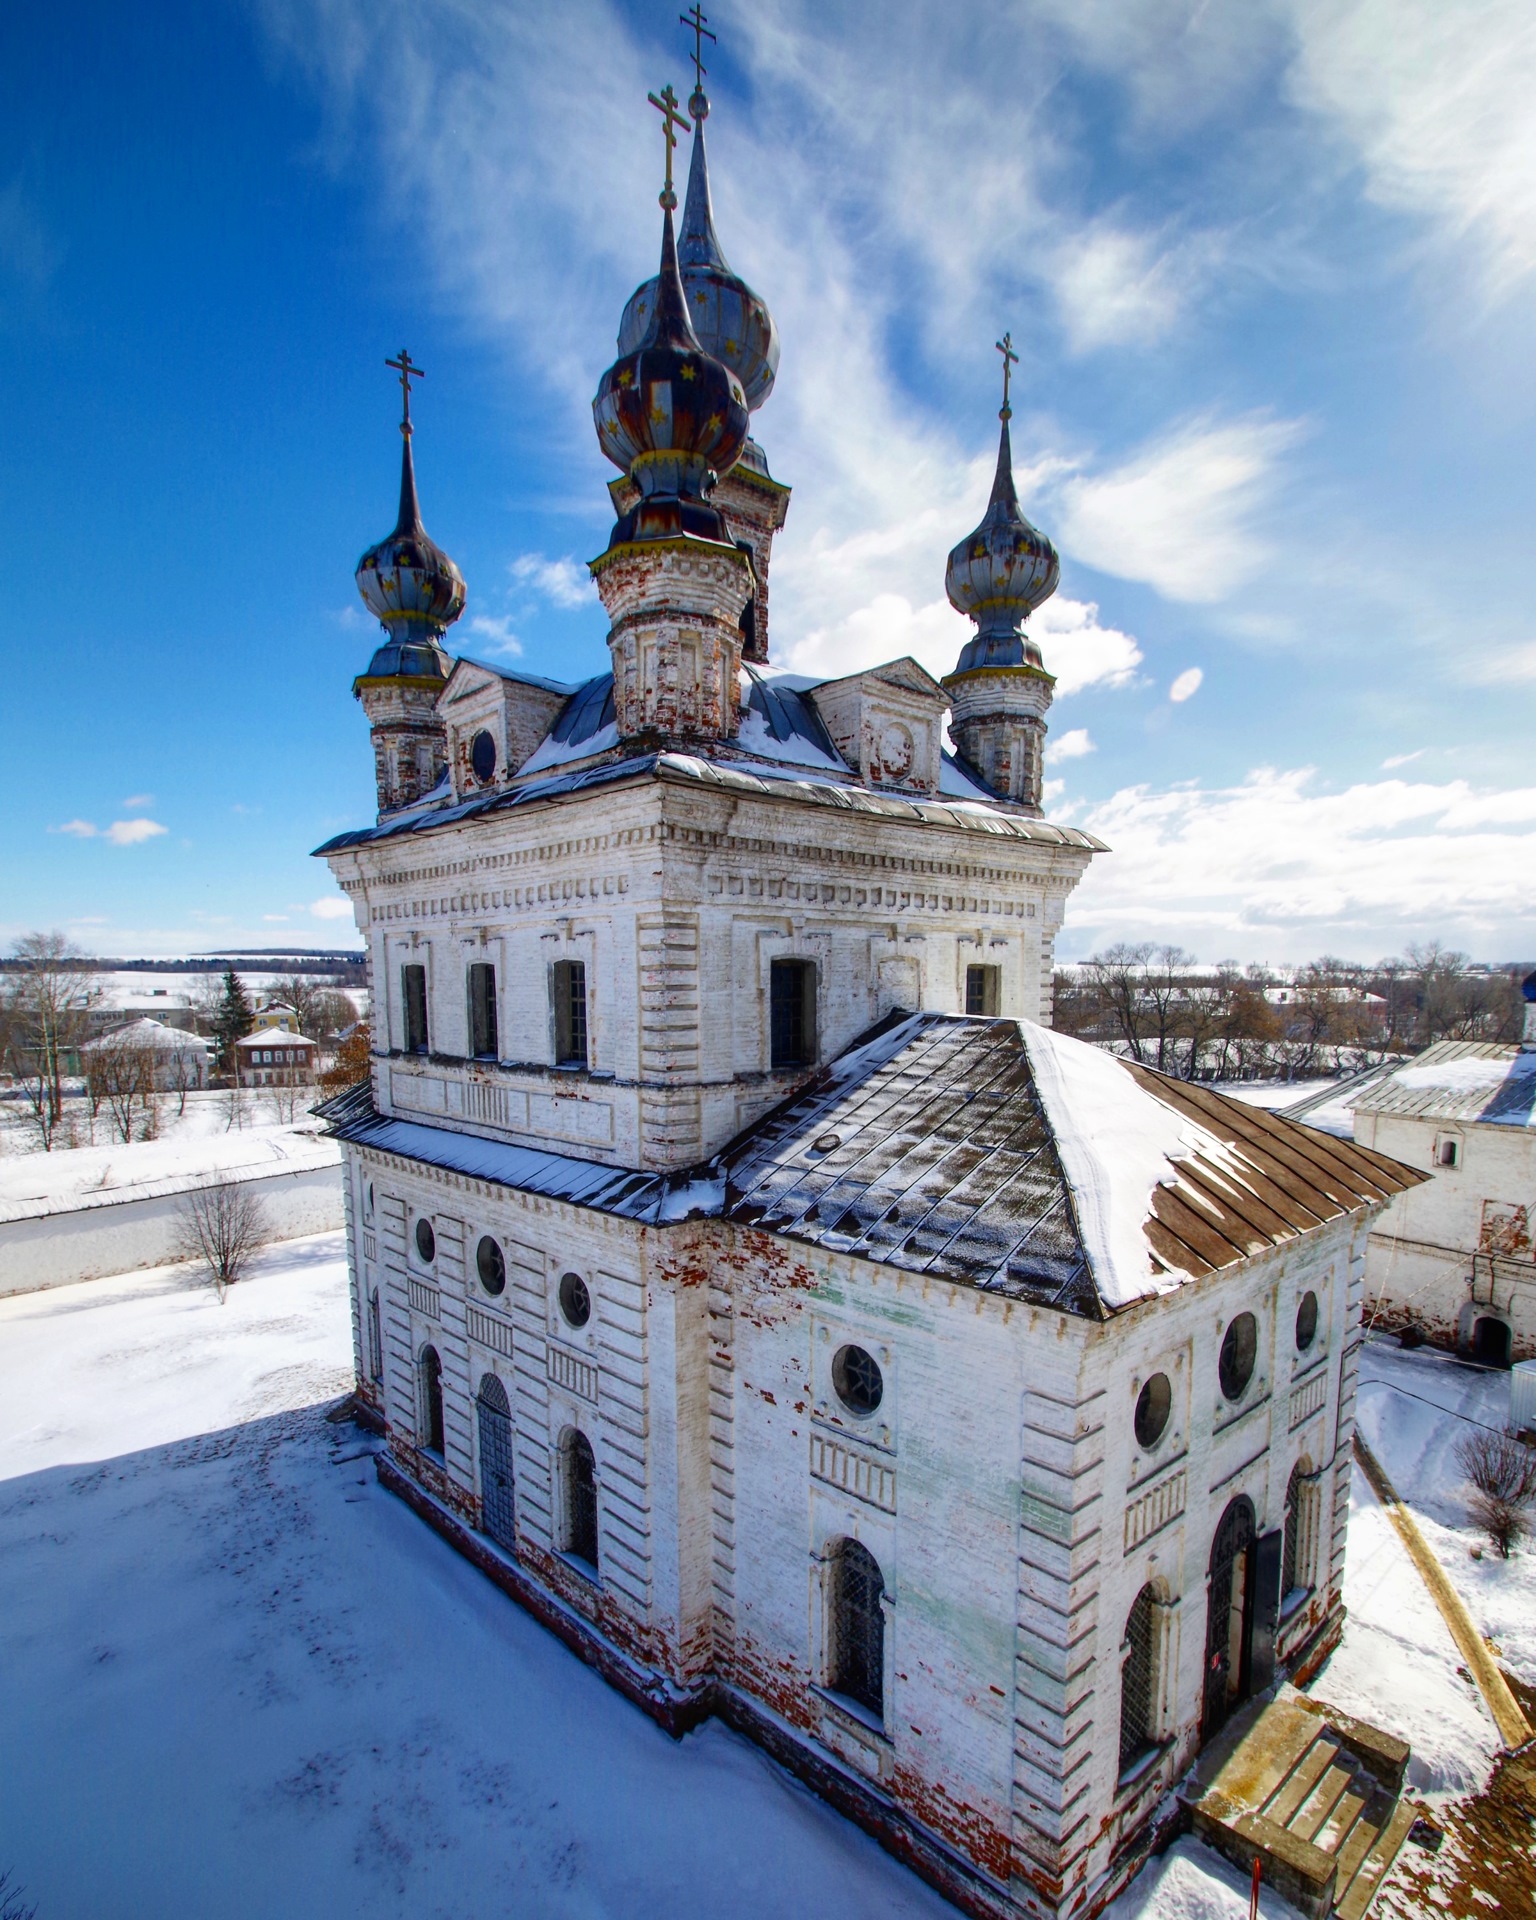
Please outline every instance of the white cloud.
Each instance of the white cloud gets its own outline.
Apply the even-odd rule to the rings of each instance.
[[[351,918],[353,913],[352,905],[346,898],[339,896],[325,896],[311,903],[309,911],[315,918],[326,920],[335,920]]]
[[[1181,704],[1189,700],[1199,689],[1203,681],[1203,671],[1197,666],[1182,671],[1173,681],[1169,690],[1169,700],[1175,704]]]
[[[1378,203],[1422,216],[1443,241],[1474,258],[1485,298],[1499,299],[1536,271],[1536,121],[1530,104],[1536,95],[1536,11],[1524,0],[1292,0],[1298,48],[1290,82],[1298,101],[1329,119],[1360,153],[1370,194]]]
[[[467,631],[480,637],[486,644],[482,650],[512,658],[521,657],[524,651],[522,643],[513,632],[510,616],[471,615],[466,624]]]
[[[127,797],[122,803],[124,809],[130,811],[142,810],[154,805],[154,796],[146,793]]]
[[[1113,939],[1172,940],[1208,958],[1300,959],[1325,949],[1372,959],[1413,939],[1434,936],[1488,958],[1523,952],[1529,944],[1529,875],[1536,870],[1536,788],[1480,793],[1461,780],[1437,785],[1389,779],[1326,791],[1313,771],[1261,768],[1234,787],[1125,788],[1082,814],[1078,822],[1108,842],[1113,853],[1098,856],[1069,907],[1066,933],[1071,950],[1082,954]]]
[[[1049,739],[1045,751],[1046,762],[1053,762],[1086,756],[1097,750],[1086,728],[1076,728]]]
[[[1411,763],[1421,757],[1426,750],[1422,748],[1411,752],[1389,756],[1381,762],[1382,771],[1389,771]]]
[[[1126,229],[1109,221],[1098,221],[1068,236],[1057,250],[1053,288],[1072,350],[1078,354],[1109,346],[1145,345],[1160,339],[1175,329],[1194,291],[1207,277],[1213,261],[1214,243],[1207,239],[1197,246],[1180,246],[1152,233]]]
[[[286,924],[290,917],[285,914],[269,914],[262,915],[263,923],[280,924]]]
[[[75,819],[48,830],[83,838],[103,838],[118,846],[136,845],[167,833],[168,829],[158,822],[145,818],[114,821],[104,829],[84,819]]]
[[[512,578],[562,609],[575,609],[597,602],[596,589],[585,565],[568,556],[552,560],[547,559],[541,554],[526,554],[513,561],[509,568]]]
[[[1269,559],[1269,548],[1255,526],[1277,489],[1279,458],[1299,439],[1300,424],[1254,415],[1231,421],[1201,419],[1184,422],[1108,471],[1075,474],[1059,484],[1062,546],[1100,572],[1147,582],[1166,598],[1188,602],[1218,602],[1250,579]]]

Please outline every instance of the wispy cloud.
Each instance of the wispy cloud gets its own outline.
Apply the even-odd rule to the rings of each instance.
[[[1095,751],[1095,746],[1086,728],[1069,729],[1048,742],[1045,753],[1045,760],[1052,763],[1085,756]]]
[[[311,903],[309,911],[313,917],[323,920],[339,920],[352,918],[353,910],[350,902],[345,898],[337,895],[323,897]]]
[[[165,834],[169,829],[154,820],[140,817],[115,821],[104,828],[84,819],[73,819],[55,827],[50,827],[49,831],[86,839],[102,838],[117,846],[133,846]]]
[[[1426,750],[1421,748],[1410,752],[1392,755],[1384,759],[1381,763],[1382,770],[1389,771],[1414,762],[1423,755]]]
[[[510,616],[503,615],[473,614],[464,624],[464,631],[477,637],[478,649],[488,654],[512,658],[521,657],[524,651],[523,643],[514,633]]]
[[[509,571],[514,581],[563,609],[576,609],[596,602],[597,595],[586,566],[569,556],[551,560],[540,554],[524,554],[510,563]]]
[[[125,810],[136,811],[154,806],[154,796],[149,794],[138,794],[124,799],[122,805]]]
[[[1175,704],[1181,704],[1188,701],[1199,689],[1203,682],[1203,671],[1197,666],[1182,671],[1169,686],[1169,700]]]

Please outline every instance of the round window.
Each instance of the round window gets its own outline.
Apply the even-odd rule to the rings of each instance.
[[[470,752],[471,767],[477,780],[484,784],[491,780],[496,770],[497,752],[495,739],[490,732],[483,729],[476,732],[471,741]]]
[[[1221,1390],[1227,1400],[1236,1401],[1248,1387],[1253,1375],[1257,1353],[1257,1324],[1253,1313],[1245,1312],[1235,1317],[1228,1327],[1224,1336],[1219,1361],[1219,1379]]]
[[[1171,1409],[1171,1384],[1166,1374],[1158,1371],[1143,1384],[1137,1400],[1134,1418],[1135,1437],[1140,1447],[1148,1451],[1159,1442],[1167,1427]]]
[[[883,1395],[883,1378],[878,1364],[867,1351],[857,1345],[848,1345],[841,1348],[833,1358],[832,1381],[837,1396],[849,1411],[859,1415],[871,1414],[880,1406]]]
[[[506,1272],[504,1255],[497,1241],[490,1236],[483,1236],[478,1243],[477,1254],[477,1269],[482,1286],[488,1295],[499,1295],[505,1290]]]
[[[1295,1341],[1298,1352],[1304,1353],[1309,1350],[1316,1338],[1319,1308],[1316,1293],[1309,1290],[1303,1296],[1298,1306],[1295,1327]]]
[[[424,1217],[417,1220],[414,1233],[415,1244],[419,1257],[424,1264],[430,1264],[435,1256],[435,1235],[430,1221]]]
[[[568,1271],[559,1282],[558,1297],[561,1313],[570,1326],[577,1328],[584,1326],[590,1318],[591,1306],[589,1291],[585,1283],[579,1275]]]

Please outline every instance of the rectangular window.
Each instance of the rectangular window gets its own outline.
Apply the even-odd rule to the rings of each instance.
[[[814,1065],[816,1057],[816,970],[813,962],[794,959],[774,959],[771,964],[770,993],[770,1024],[771,1064],[774,1069]]]
[[[585,1068],[588,1064],[587,994],[585,962],[564,961],[555,964],[552,970],[552,990],[555,1020],[555,1062],[560,1066]]]
[[[475,963],[468,968],[469,995],[470,1051],[475,1058],[496,1059],[498,1052],[495,967],[486,963]]]
[[[996,1017],[999,1010],[999,980],[1000,970],[997,966],[972,964],[966,970],[965,1012],[969,1016]]]
[[[383,1380],[382,1333],[379,1291],[371,1290],[368,1299],[368,1333],[370,1378],[377,1383]]]
[[[428,1051],[429,1040],[427,1016],[426,971],[423,964],[402,965],[401,973],[404,1014],[404,1050],[409,1053],[424,1053]]]

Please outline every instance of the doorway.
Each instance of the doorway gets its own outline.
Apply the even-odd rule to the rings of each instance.
[[[477,1398],[483,1528],[490,1538],[509,1551],[515,1550],[514,1493],[510,1406],[504,1386],[494,1374],[488,1373],[482,1379]]]
[[[1211,1552],[1208,1580],[1208,1610],[1202,1740],[1209,1741],[1251,1692],[1253,1635],[1257,1565],[1255,1513],[1249,1498],[1240,1496],[1228,1505],[1218,1526]]]
[[[1473,1330],[1472,1357],[1478,1364],[1505,1369],[1510,1368],[1512,1355],[1512,1336],[1510,1327],[1502,1321],[1486,1315],[1476,1320]]]

